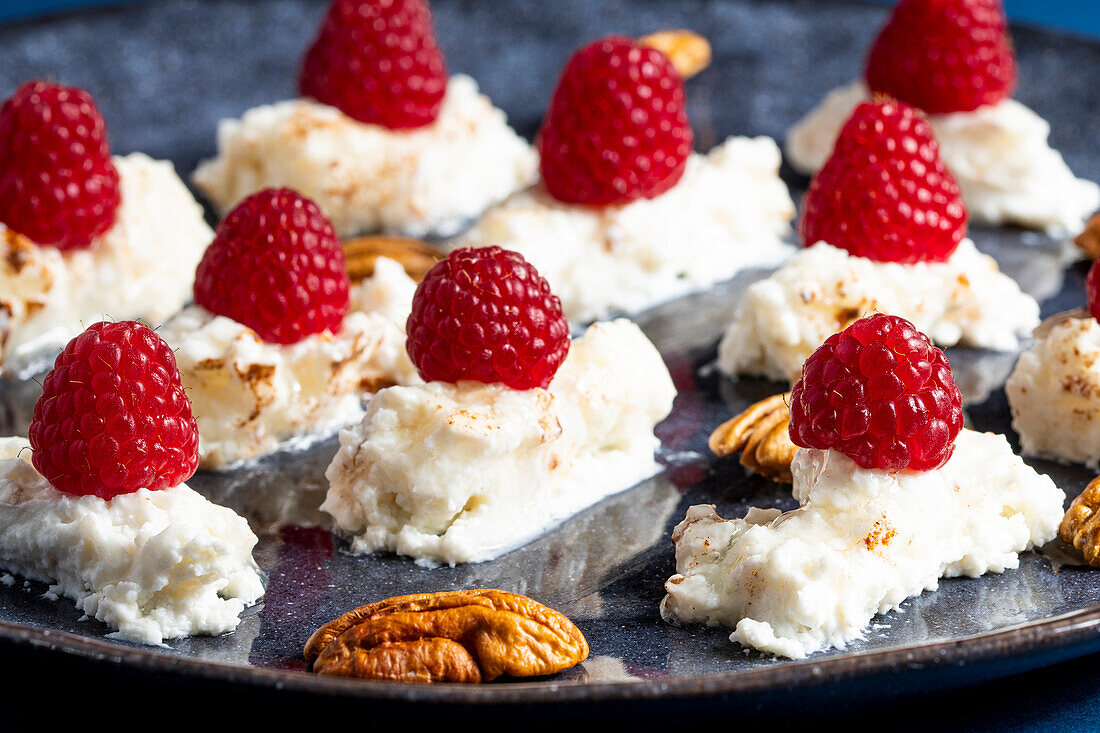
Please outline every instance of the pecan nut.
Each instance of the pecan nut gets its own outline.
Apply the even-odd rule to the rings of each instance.
[[[790,466],[797,448],[790,439],[788,432],[790,417],[788,403],[791,393],[781,393],[756,403],[739,415],[723,424],[712,433],[709,439],[710,450],[720,457],[740,452],[740,464],[773,481],[789,483],[793,481]]]
[[[640,44],[659,50],[668,56],[674,67],[684,80],[696,75],[709,66],[712,56],[711,46],[705,37],[688,30],[671,30],[654,33],[638,39]]]
[[[1100,510],[1100,476],[1090,482],[1082,493],[1072,501],[1059,526],[1059,537],[1082,553],[1085,560],[1090,566],[1100,567]]]
[[[465,590],[394,597],[355,609],[321,627],[308,639],[303,653],[317,674],[416,682],[471,682],[490,681],[504,675],[515,677],[549,675],[573,666],[586,659],[589,649],[584,636],[568,618],[524,596],[497,590]]]
[[[1086,225],[1085,229],[1074,239],[1075,243],[1085,254],[1090,259],[1094,261],[1100,259],[1100,212],[1092,216]]]
[[[385,257],[396,261],[403,266],[407,274],[415,281],[419,282],[433,265],[446,255],[443,251],[420,240],[405,237],[382,235],[376,235],[347,239],[342,242],[345,258],[347,271],[352,282],[357,282],[374,275],[375,261],[380,257]]]

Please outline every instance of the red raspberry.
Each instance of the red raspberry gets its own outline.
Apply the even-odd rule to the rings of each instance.
[[[597,206],[624,203],[642,197],[652,199],[673,187],[681,177],[694,142],[687,116],[683,83],[668,57],[658,50],[638,45],[627,37],[609,37],[594,42],[576,52],[565,66],[538,136],[541,175],[548,192],[560,202]]]
[[[557,296],[553,295],[546,280],[518,253],[495,247],[458,249],[431,268],[415,291],[411,313],[406,324],[408,353],[424,380],[452,382],[471,380],[489,383],[499,382],[518,390],[547,387],[570,349],[569,327]]]
[[[1000,0],[901,0],[873,45],[868,57],[865,75],[869,87],[875,92],[886,94],[918,107],[930,114],[970,111],[982,106],[995,104],[1011,95],[1016,83],[1016,62]]]
[[[1100,321],[1100,260],[1091,265],[1086,278],[1086,290],[1088,301],[1088,309],[1093,317]]]
[[[33,81],[22,84],[0,109],[0,222],[39,244],[64,250],[88,247],[113,225],[120,200],[119,176],[110,156],[104,121],[91,96],[83,89],[63,87],[49,82]]]
[[[94,495],[107,499],[144,488],[158,490],[177,486],[192,476],[198,464],[198,430],[189,400],[184,391],[172,349],[146,325],[132,321],[95,323],[65,346],[43,384],[43,393],[36,403],[29,431],[33,466],[60,491],[78,495]]]
[[[966,210],[957,183],[940,158],[939,149],[926,119],[911,106],[885,98],[860,104],[842,129],[831,156],[814,178],[803,202],[800,232],[806,247],[824,241],[859,256],[879,261],[899,262],[946,261],[966,234]]]
[[[299,79],[300,94],[335,107],[356,120],[396,129],[421,127],[434,121],[439,113],[447,84],[447,73],[443,56],[437,45],[430,12],[424,0],[335,0],[325,18],[318,37],[306,53]]]
[[[314,202],[291,189],[264,189],[246,198],[222,220],[196,271],[194,286],[194,302],[217,315],[226,316],[254,330],[265,342],[286,344],[295,343],[312,334],[338,330],[349,307],[349,282],[342,248],[331,223]]]
[[[878,313],[862,319],[826,340],[803,364],[802,375],[791,392],[789,437],[801,447],[839,450],[863,468],[929,470],[942,466],[952,455],[955,440],[963,424],[960,393],[954,381],[946,356],[906,319]]]

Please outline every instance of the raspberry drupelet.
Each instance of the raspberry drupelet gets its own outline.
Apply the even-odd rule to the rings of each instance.
[[[359,122],[381,125],[391,129],[417,128],[432,123],[438,116],[447,86],[447,72],[443,56],[437,44],[429,8],[423,0],[335,0],[328,10],[318,36],[305,55],[299,79],[301,93],[338,109]]]
[[[1091,265],[1087,275],[1085,287],[1088,301],[1087,302],[1089,311],[1093,318],[1100,321],[1100,260]]]
[[[995,104],[1011,96],[1016,83],[1017,73],[1014,51],[1008,34],[1006,18],[1000,0],[900,0],[872,47],[867,60],[865,78],[871,91],[900,99],[931,114],[971,111],[983,106]]]
[[[434,266],[426,275],[416,290],[406,328],[408,353],[425,381],[457,382],[463,380],[500,383],[517,390],[548,386],[570,349],[569,328],[558,298],[551,293],[547,281],[518,253],[496,247],[458,249]]]
[[[325,331],[338,331],[349,308],[350,282],[341,245],[331,223],[314,202],[291,189],[265,189],[246,198],[224,218],[195,273],[194,302],[215,314],[228,317],[254,330],[265,342],[293,344],[308,336]]]
[[[814,177],[804,200],[800,231],[805,247],[823,241],[874,261],[907,263],[947,261],[967,232],[967,214],[958,185],[940,157],[939,148],[926,119],[910,105],[887,99],[877,99],[858,106],[842,129],[830,158]]]
[[[198,464],[198,430],[189,399],[184,392],[172,349],[148,327],[133,321],[95,323],[66,345],[43,382],[43,394],[36,403],[29,431],[33,465],[57,490],[74,495],[95,495],[105,499],[142,489],[159,490],[180,485],[194,473]]]
[[[40,81],[23,83],[0,109],[0,222],[38,244],[64,250],[87,248],[113,225],[121,201],[119,175],[111,158],[104,120],[90,94],[82,89]]]
[[[653,198],[673,187],[680,180],[693,145],[693,134],[688,122],[683,81],[666,54],[626,37],[610,37],[595,41],[576,52],[567,63],[556,88],[537,140],[540,157],[540,171],[547,190],[555,199],[567,203],[597,206],[626,203],[639,198]]]
[[[923,471],[940,467],[951,457],[955,440],[963,424],[960,392],[955,383],[946,356],[906,319],[877,313],[859,320],[831,337],[808,358],[791,393],[789,434],[794,444],[808,448],[838,450],[853,459],[861,468]]]

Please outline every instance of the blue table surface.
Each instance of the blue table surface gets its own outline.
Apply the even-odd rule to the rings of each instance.
[[[855,708],[840,701],[826,718],[850,724],[887,725],[894,729],[913,727],[1014,733],[1024,731],[1100,730],[1100,675],[1096,671],[1100,663],[1099,654],[1055,666],[950,693],[942,693],[896,702],[888,710]],[[1005,0],[1006,12],[1015,21],[1100,37],[1100,0]],[[119,0],[0,0],[0,20],[18,19],[85,7],[119,4]],[[156,0],[124,0],[130,2],[150,2]],[[894,0],[870,0],[889,3]]]

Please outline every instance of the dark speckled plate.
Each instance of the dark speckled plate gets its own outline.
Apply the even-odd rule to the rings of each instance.
[[[574,517],[544,537],[493,562],[439,569],[421,568],[404,557],[351,557],[330,534],[318,506],[324,492],[323,469],[336,449],[334,439],[226,474],[199,474],[190,484],[248,517],[261,539],[255,556],[270,578],[265,603],[248,611],[236,633],[216,638],[189,638],[155,649],[110,640],[105,626],[81,618],[69,601],[48,601],[40,584],[0,585],[0,639],[19,650],[53,650],[59,659],[115,662],[126,670],[333,698],[476,705],[542,704],[551,715],[566,703],[628,701],[640,707],[700,702],[721,706],[792,696],[829,695],[881,678],[893,688],[953,684],[1006,674],[1100,649],[1100,574],[1058,562],[1058,549],[1023,557],[1020,569],[979,579],[954,579],[875,620],[865,640],[797,663],[741,651],[722,630],[663,624],[657,608],[674,565],[670,531],[693,503],[715,503],[724,516],[741,515],[749,505],[791,507],[790,492],[707,454],[706,435],[724,419],[780,386],[758,381],[728,382],[708,371],[717,339],[746,284],[766,273],[753,271],[703,294],[660,307],[637,318],[662,351],[681,390],[672,416],[659,427],[665,472]],[[704,149],[731,134],[766,134],[777,138],[831,88],[859,74],[864,50],[884,16],[882,8],[825,0],[717,2],[601,1],[473,3],[436,0],[437,27],[452,70],[471,73],[525,135],[533,133],[560,66],[573,47],[610,31],[638,35],[664,27],[691,27],[708,33],[714,48],[715,64],[688,85],[693,123]],[[169,0],[0,27],[0,95],[28,77],[48,76],[92,90],[105,113],[117,152],[141,151],[173,160],[185,174],[213,150],[216,120],[292,95],[297,60],[325,8],[320,1]],[[478,686],[413,686],[318,678],[304,671],[301,648],[312,629],[352,607],[393,594],[489,586],[528,594],[576,619],[593,649],[583,666],[549,679]],[[1100,180],[1095,109],[1100,108],[1100,45],[1029,29],[1015,29],[1021,71],[1018,97],[1053,122],[1052,140],[1079,175]],[[1045,315],[1083,304],[1083,269],[1060,244],[1024,231],[977,229],[972,237],[1042,302]],[[969,422],[978,429],[1009,431],[1002,384],[1016,356],[953,349],[950,355],[969,402]],[[37,386],[7,383],[0,388],[0,433],[23,429]],[[1072,496],[1092,477],[1086,470],[1036,461]],[[800,194],[806,181],[790,176],[791,187]]]

